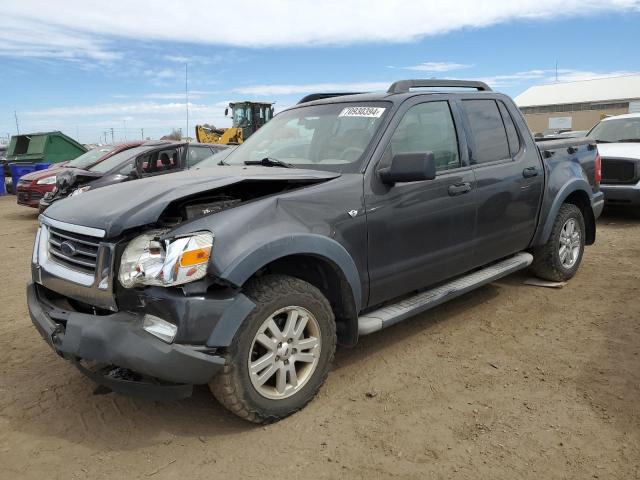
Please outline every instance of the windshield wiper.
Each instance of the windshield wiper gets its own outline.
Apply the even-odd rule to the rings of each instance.
[[[597,145],[598,144],[603,143],[611,143],[610,141],[602,140],[596,140]]]
[[[640,142],[640,138],[626,138],[624,139],[620,139],[616,142],[621,143],[638,143]]]
[[[293,165],[282,161],[272,157],[266,157],[260,160],[252,160],[244,161],[244,165],[258,165],[270,167],[274,167],[293,168]]]

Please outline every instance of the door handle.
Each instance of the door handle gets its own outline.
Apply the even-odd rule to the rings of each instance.
[[[524,178],[530,178],[534,177],[538,175],[538,169],[535,167],[528,167],[523,170],[522,174]]]
[[[451,196],[455,196],[464,194],[469,192],[472,188],[470,183],[466,182],[462,183],[460,183],[452,185],[448,187],[448,194]]]

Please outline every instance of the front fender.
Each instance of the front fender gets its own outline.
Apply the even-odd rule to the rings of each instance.
[[[543,211],[541,214],[541,221],[532,246],[544,245],[548,240],[551,234],[552,228],[561,206],[571,194],[577,191],[582,191],[591,199],[591,187],[583,178],[577,178],[570,181],[561,188],[556,195],[545,217]]]
[[[350,286],[356,311],[360,311],[362,303],[362,290],[360,276],[352,258],[345,248],[336,241],[323,235],[300,233],[278,238],[261,245],[257,248],[237,258],[232,262],[217,276],[237,286],[243,285],[256,271],[277,259],[292,255],[312,255],[329,261],[341,271]]]

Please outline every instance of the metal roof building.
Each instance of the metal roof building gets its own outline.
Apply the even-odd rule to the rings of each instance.
[[[522,111],[532,132],[542,132],[553,129],[587,130],[605,116],[636,112],[640,111],[640,75],[628,75],[622,76],[533,86],[515,98],[516,103]]]

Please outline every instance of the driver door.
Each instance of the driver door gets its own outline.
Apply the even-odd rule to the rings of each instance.
[[[457,129],[454,117],[458,115],[447,100],[417,103],[407,108],[404,114],[398,113],[401,118],[383,146],[384,151],[377,165],[365,182],[365,197],[368,231],[368,262],[370,286],[369,305],[378,304],[437,283],[468,270],[472,261],[475,227],[475,176],[468,163],[466,144],[461,129]],[[396,153],[434,153],[437,174],[435,179],[390,185],[384,185],[374,171],[388,164]]]

